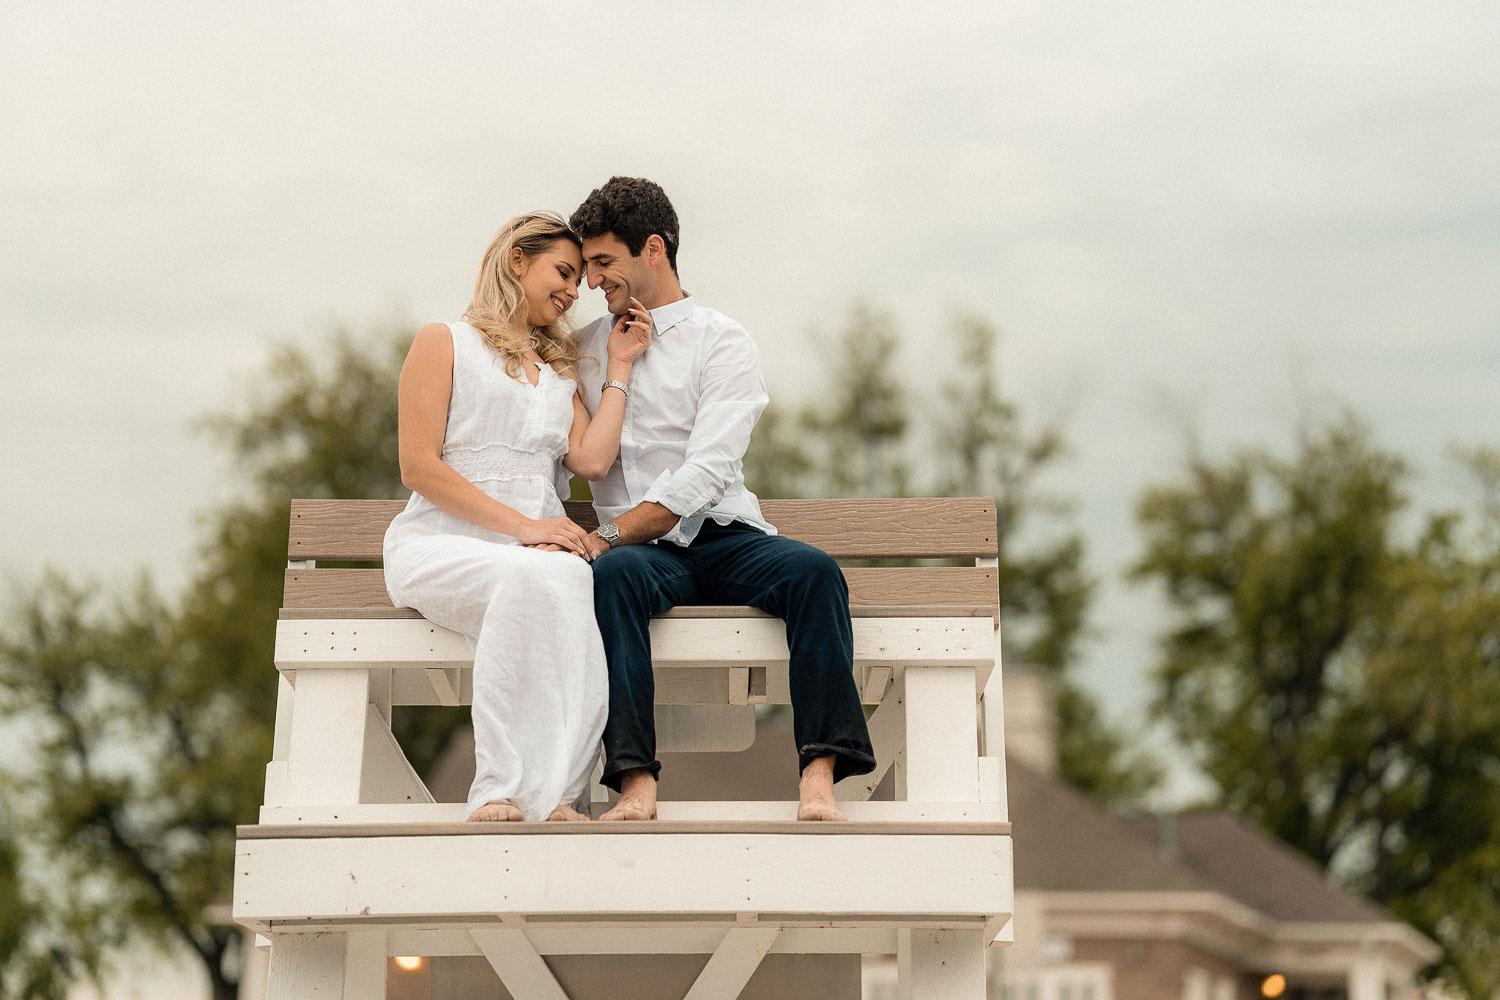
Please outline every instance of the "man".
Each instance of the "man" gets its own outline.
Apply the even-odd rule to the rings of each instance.
[[[662,189],[650,180],[616,177],[590,194],[569,221],[582,238],[588,284],[605,292],[610,314],[580,332],[582,353],[601,359],[612,320],[627,311],[632,296],[653,313],[654,341],[635,365],[628,387],[591,370],[585,373],[586,405],[595,412],[604,391],[628,393],[619,458],[606,477],[592,486],[600,528],[587,537],[595,569],[595,604],[610,676],[609,718],[604,733],[606,763],[602,781],[621,795],[604,820],[655,819],[658,763],[655,756],[654,687],[648,628],[651,616],[681,604],[751,605],[786,620],[794,730],[800,765],[799,820],[843,820],[832,791],[836,780],[874,770],[874,757],[852,672],[853,647],[846,583],[836,562],[826,553],[776,534],[743,481],[742,463],[754,426],[768,402],[756,346],[739,324],[691,299],[679,283],[676,262],[679,237],[678,217]]]

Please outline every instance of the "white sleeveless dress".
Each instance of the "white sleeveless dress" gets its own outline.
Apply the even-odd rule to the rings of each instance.
[[[415,492],[404,510],[390,524],[383,543],[387,590],[396,606],[415,608],[431,621],[470,637],[475,651],[472,715],[476,742],[476,775],[467,800],[467,815],[494,799],[512,801],[531,820],[545,819],[558,804],[574,802],[588,786],[607,714],[607,676],[603,647],[594,614],[592,567],[575,554],[525,548],[513,537],[491,531],[442,510]],[[449,323],[455,360],[442,459],[489,496],[534,519],[562,516],[567,477],[561,466],[573,417],[574,383],[542,364],[536,386],[507,375],[500,358],[469,323]]]

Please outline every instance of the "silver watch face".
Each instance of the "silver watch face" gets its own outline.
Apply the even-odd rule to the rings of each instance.
[[[604,540],[612,544],[618,539],[619,535],[618,527],[612,522],[607,522],[599,526],[598,531],[599,536]]]

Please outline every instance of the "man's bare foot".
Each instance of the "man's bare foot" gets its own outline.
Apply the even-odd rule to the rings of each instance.
[[[831,755],[815,759],[803,770],[799,785],[799,804],[797,816],[798,821],[847,821],[847,816],[837,807],[834,791],[833,775],[835,758]]]
[[[570,804],[564,803],[555,808],[548,818],[548,822],[584,822],[589,821],[589,817],[576,810]]]
[[[600,817],[600,821],[625,821],[654,820],[656,816],[656,811],[654,806],[634,796],[621,796],[615,805]]]
[[[508,801],[499,800],[487,803],[479,808],[468,818],[468,822],[519,822],[524,820],[524,816],[520,809]]]
[[[654,820],[656,816],[656,780],[649,770],[643,768],[627,772],[622,776],[620,796],[615,806],[601,816],[600,821],[635,821]]]

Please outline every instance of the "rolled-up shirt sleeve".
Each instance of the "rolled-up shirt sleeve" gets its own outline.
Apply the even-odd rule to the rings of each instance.
[[[680,467],[659,474],[642,500],[658,503],[682,518],[692,517],[723,501],[727,489],[741,476],[744,457],[756,422],[768,404],[759,354],[753,341],[742,327],[730,321],[704,332],[711,339],[706,342],[697,412]]]

